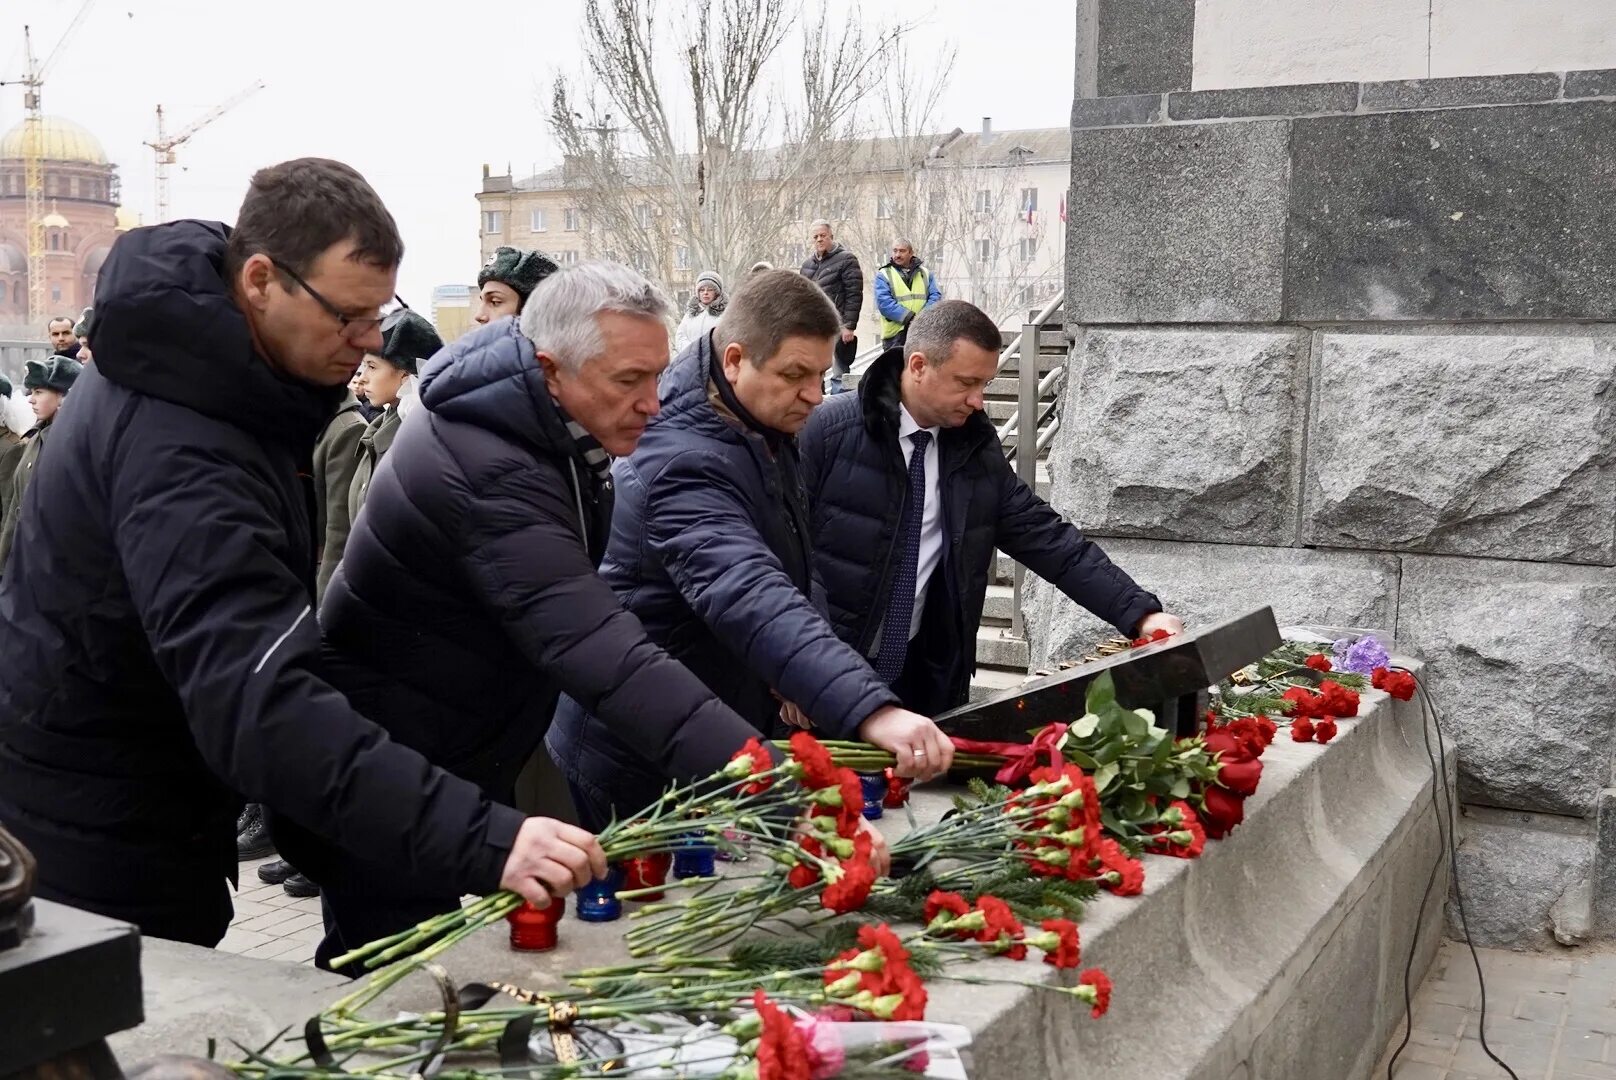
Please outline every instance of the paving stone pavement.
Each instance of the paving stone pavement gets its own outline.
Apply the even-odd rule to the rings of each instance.
[[[322,937],[322,921],[319,898],[293,898],[280,885],[264,885],[256,875],[259,867],[272,860],[268,858],[239,863],[240,889],[233,898],[235,912],[228,932],[217,948],[223,951],[258,958],[276,959],[312,965],[315,946]]]
[[[1523,1080],[1616,1080],[1616,949],[1584,948],[1541,954],[1478,949],[1486,981],[1488,1046]],[[1445,941],[1430,973],[1414,998],[1412,1036],[1392,1075],[1397,1080],[1478,1080],[1508,1077],[1505,1071],[1487,1057],[1479,1041],[1480,993],[1470,953],[1461,942]],[[1385,1078],[1390,1052],[1403,1037],[1400,1028],[1383,1058],[1374,1077]]]

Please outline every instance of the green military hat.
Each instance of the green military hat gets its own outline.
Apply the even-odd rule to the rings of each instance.
[[[26,363],[24,386],[25,390],[47,389],[66,394],[83,370],[82,363],[67,357],[57,355],[45,360],[30,359]]]
[[[500,282],[515,290],[524,302],[541,281],[560,269],[556,263],[537,250],[522,250],[507,246],[500,246],[480,271],[477,281],[479,288],[490,280]]]
[[[85,339],[90,338],[93,318],[93,307],[85,307],[79,320],[72,329],[76,338]]]
[[[430,322],[413,310],[404,308],[385,317],[382,324],[383,344],[381,356],[395,366],[415,375],[420,362],[426,360],[443,348],[443,342]]]

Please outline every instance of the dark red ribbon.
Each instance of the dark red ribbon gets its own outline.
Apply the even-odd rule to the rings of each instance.
[[[1057,743],[1068,731],[1068,725],[1063,723],[1051,723],[1036,733],[1030,743],[998,742],[975,740],[951,736],[951,741],[959,753],[1003,757],[1006,761],[995,774],[995,780],[1002,784],[1014,784],[1026,779],[1039,765],[1039,755],[1047,753],[1049,767],[1059,768],[1064,760]]]

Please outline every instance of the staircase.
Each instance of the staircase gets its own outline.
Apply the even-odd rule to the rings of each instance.
[[[1029,315],[1024,325],[1002,329],[1003,347],[998,375],[987,387],[986,413],[999,429],[999,436],[1013,467],[1026,474],[1018,459],[1022,441],[1020,420],[1023,364],[1021,355],[1023,341],[1036,342],[1033,376],[1037,381],[1034,395],[1036,420],[1033,471],[1038,494],[1047,499],[1051,490],[1047,462],[1049,447],[1059,426],[1058,404],[1065,379],[1068,347],[1062,322],[1062,300],[1058,297]],[[1019,615],[1020,569],[1009,557],[997,552],[976,642],[977,668],[970,687],[972,701],[1018,686],[1026,677],[1030,664],[1029,646]]]

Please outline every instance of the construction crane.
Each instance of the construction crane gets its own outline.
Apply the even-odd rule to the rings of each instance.
[[[176,163],[175,150],[204,128],[266,86],[260,79],[203,115],[177,134],[170,136],[165,132],[165,113],[162,105],[156,106],[157,138],[144,144],[154,149],[156,159],[156,200],[158,225],[168,220],[169,200],[169,167]]]
[[[44,126],[41,102],[43,86],[47,75],[69,40],[83,22],[96,0],[85,0],[47,58],[41,63],[37,61],[32,47],[30,26],[24,26],[25,72],[21,78],[0,85],[23,85],[25,113],[23,147],[25,191],[25,219],[29,289],[28,309],[30,321],[43,319],[45,311],[45,228],[43,163],[44,159]]]

